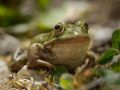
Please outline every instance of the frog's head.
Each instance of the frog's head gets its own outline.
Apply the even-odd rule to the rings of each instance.
[[[88,24],[87,23],[82,21],[79,21],[73,24],[63,23],[59,23],[56,25],[55,26],[53,32],[54,32],[54,36],[57,38],[62,39],[67,39],[71,38],[82,37],[86,36],[87,38],[88,34]]]
[[[88,41],[89,43],[90,39],[88,33],[88,26],[86,22],[82,21],[79,21],[73,24],[65,23],[60,23],[56,24],[51,32],[46,34],[41,34],[37,36],[34,38],[33,39],[31,43],[38,43],[45,44],[54,43],[54,40],[56,43],[56,41],[60,43],[66,42],[66,44],[69,42],[76,42],[76,41],[81,43],[85,41]],[[62,42],[60,42],[61,40]]]

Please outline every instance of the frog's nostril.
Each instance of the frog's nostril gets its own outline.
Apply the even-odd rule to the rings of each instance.
[[[88,29],[88,25],[85,21],[84,26],[87,31]]]

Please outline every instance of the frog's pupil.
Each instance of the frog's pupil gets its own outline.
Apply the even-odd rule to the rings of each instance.
[[[56,25],[55,28],[56,30],[61,28],[61,26],[60,25]]]

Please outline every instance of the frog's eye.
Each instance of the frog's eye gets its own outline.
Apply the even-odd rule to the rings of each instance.
[[[64,30],[63,24],[59,23],[60,24],[55,25],[54,30],[55,28],[55,34],[57,35],[61,34]]]
[[[55,25],[55,27],[54,27],[56,31],[57,31],[61,32],[63,28],[63,25],[59,23],[60,24]]]

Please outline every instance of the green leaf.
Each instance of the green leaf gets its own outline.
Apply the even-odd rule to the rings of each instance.
[[[54,75],[61,76],[63,73],[67,73],[69,71],[63,66],[58,66],[52,71],[52,75]]]
[[[105,64],[111,61],[114,55],[117,55],[119,52],[117,49],[111,48],[109,49],[102,54],[98,60],[98,63],[101,64]]]
[[[118,29],[114,31],[112,35],[112,48],[116,48],[116,49],[120,50],[120,29]]]
[[[59,81],[62,74],[67,73],[68,73],[68,71],[65,67],[61,66],[57,66],[56,69],[53,70],[52,73],[54,80],[55,83],[58,84],[61,82]]]
[[[115,72],[120,72],[120,62],[118,62],[116,63],[111,66],[111,70],[113,70]]]
[[[73,76],[67,73],[66,73],[62,75],[60,79],[60,83],[61,87],[65,90],[74,90],[73,87]]]
[[[101,77],[105,76],[105,71],[104,73],[105,69],[103,68],[93,68],[91,69],[93,74],[97,76]]]

